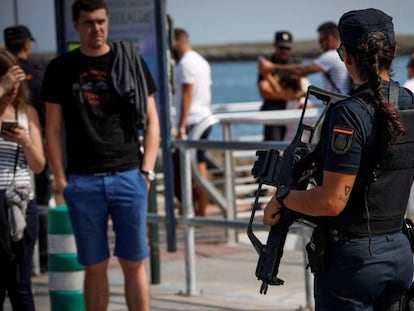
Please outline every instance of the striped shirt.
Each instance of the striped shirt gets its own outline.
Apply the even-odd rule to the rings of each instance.
[[[7,141],[0,137],[0,190],[5,190],[11,183],[14,177],[16,184],[21,185],[29,185],[33,187],[31,192],[30,199],[34,198],[33,186],[32,181],[32,174],[28,164],[21,146],[20,147],[18,153],[18,159],[15,173],[14,175],[15,159],[16,161],[17,144],[13,142]],[[27,134],[29,134],[28,121],[25,113],[19,110],[18,115],[18,121],[26,130]]]
[[[314,62],[317,65],[321,68],[324,73],[323,78],[324,85],[323,88],[328,91],[348,95],[350,90],[350,78],[347,71],[345,64],[341,60],[336,50],[328,50],[321,54]],[[328,79],[325,74],[327,74],[330,78]]]

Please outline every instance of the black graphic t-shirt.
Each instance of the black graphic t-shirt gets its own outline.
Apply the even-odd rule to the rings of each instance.
[[[61,105],[65,124],[67,164],[67,172],[81,174],[98,173],[131,169],[139,166],[139,159],[137,133],[134,133],[129,122],[127,106],[121,102],[114,89],[110,73],[114,56],[111,52],[99,57],[89,57],[81,54],[79,50],[75,50],[52,61],[47,68],[42,88],[42,96],[45,101]],[[153,94],[156,90],[155,84],[145,63],[141,58],[149,94]]]

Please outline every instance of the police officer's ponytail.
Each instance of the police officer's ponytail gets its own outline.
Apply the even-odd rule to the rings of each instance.
[[[366,9],[364,10],[356,10],[345,13],[340,19],[338,25],[342,44],[351,55],[356,63],[355,67],[362,81],[367,81],[371,89],[378,104],[378,111],[384,118],[388,138],[389,145],[393,145],[397,137],[405,132],[404,126],[399,119],[397,107],[392,103],[387,102],[382,93],[380,72],[385,70],[390,73],[392,62],[395,56],[395,36],[392,18],[380,10],[374,9]]]
[[[390,43],[386,35],[382,32],[373,32],[368,35],[366,40],[362,42],[356,47],[347,49],[354,59],[357,65],[356,67],[362,80],[367,80],[378,104],[379,111],[384,117],[386,124],[386,128],[389,138],[389,144],[392,145],[395,143],[397,136],[406,133],[402,123],[399,119],[398,111],[395,104],[387,102],[382,93],[380,71],[385,70],[390,71],[391,65],[395,55],[395,43]]]

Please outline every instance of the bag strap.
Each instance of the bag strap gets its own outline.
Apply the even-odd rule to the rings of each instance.
[[[365,91],[367,92],[362,92],[352,97],[358,103],[371,115],[371,119],[375,121],[375,116],[376,110],[377,109],[366,103],[367,97],[366,99],[367,94],[373,95],[370,91]],[[400,88],[398,83],[390,79],[389,82],[388,96],[387,100],[390,104],[394,105],[398,111],[399,92]],[[376,169],[376,167],[380,160],[380,156],[383,155],[387,148],[387,144],[378,146],[381,148],[377,151],[373,157],[373,161],[371,162],[372,166],[371,170],[373,173]]]
[[[389,94],[388,99],[389,103],[393,103],[396,107],[398,110],[399,89],[399,84],[396,82],[390,79],[389,84],[390,82]]]
[[[15,159],[14,164],[13,177],[13,181],[14,179],[16,174],[18,159],[20,149],[20,145],[18,145],[16,151]]]
[[[340,90],[332,79],[329,73],[327,72],[323,72],[323,73],[333,88],[334,88],[335,92],[342,93],[341,90]]]
[[[16,152],[15,157],[13,173],[13,177],[12,182],[14,181],[16,173],[18,161],[18,159],[20,148],[20,144],[17,144]],[[17,121],[18,119],[18,112],[17,107],[15,110],[15,115]]]

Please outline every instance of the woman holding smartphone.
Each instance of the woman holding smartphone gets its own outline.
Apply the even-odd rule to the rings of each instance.
[[[22,310],[27,311],[35,309],[31,285],[31,268],[34,245],[37,237],[38,225],[37,207],[35,203],[31,174],[41,172],[45,164],[45,158],[42,144],[40,124],[36,110],[28,104],[28,93],[26,87],[23,83],[18,69],[16,69],[17,61],[13,55],[4,49],[0,49],[0,85],[6,77],[9,84],[0,94],[0,120],[2,127],[0,134],[0,276],[0,310],[8,294],[13,310]],[[12,241],[9,224],[7,220],[8,206],[6,202],[6,190],[13,182],[17,187],[22,186],[29,190],[25,216],[26,222],[23,238],[18,241]]]

